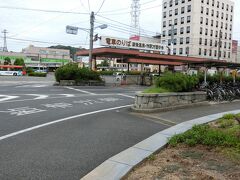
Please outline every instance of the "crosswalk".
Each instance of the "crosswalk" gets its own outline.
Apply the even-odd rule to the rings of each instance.
[[[52,98],[68,98],[75,97],[75,95],[73,94],[47,94],[49,95],[43,94],[29,94],[13,95],[1,95],[0,93],[0,103],[11,101],[23,100],[27,99],[28,101],[29,99],[36,100],[40,100]]]

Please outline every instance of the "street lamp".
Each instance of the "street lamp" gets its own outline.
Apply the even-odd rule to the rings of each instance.
[[[94,28],[94,22],[95,16],[93,11],[90,16],[90,29],[83,28],[72,26],[66,26],[66,33],[76,35],[78,34],[78,30],[82,30],[88,32],[90,36],[89,49],[89,67],[91,71],[93,69],[92,64],[92,60],[93,44],[94,30],[98,28],[102,29],[106,29],[108,26],[107,24],[103,24],[98,26]]]

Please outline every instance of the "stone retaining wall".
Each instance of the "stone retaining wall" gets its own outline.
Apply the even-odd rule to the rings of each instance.
[[[74,80],[60,80],[60,81],[59,85],[62,86],[105,86],[105,82],[103,80],[102,82],[90,80],[88,81],[77,82]]]
[[[137,94],[135,97],[135,103],[133,107],[134,110],[139,111],[153,111],[160,110],[173,109],[177,107],[180,107],[187,106],[204,102],[206,102],[207,97],[205,92],[188,92],[186,93],[170,93],[150,94]]]

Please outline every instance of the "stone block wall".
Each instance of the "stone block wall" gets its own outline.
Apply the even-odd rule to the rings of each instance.
[[[135,97],[135,101],[134,108],[137,110],[146,110],[166,108],[180,106],[184,106],[202,102],[206,101],[207,97],[205,92],[188,92],[184,93],[171,93],[151,94],[137,94]]]

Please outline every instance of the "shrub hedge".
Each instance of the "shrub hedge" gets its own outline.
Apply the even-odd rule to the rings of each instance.
[[[46,77],[47,75],[47,73],[35,72],[32,72],[28,73],[28,76],[43,77]]]
[[[57,82],[60,82],[60,80],[75,80],[77,82],[87,81],[91,80],[102,81],[100,77],[99,73],[92,71],[91,71],[87,68],[78,68],[77,64],[67,64],[57,69],[55,73],[55,77]]]
[[[158,78],[156,78],[155,83],[156,87],[163,88],[172,92],[186,92],[193,91],[193,90],[199,82],[199,80],[197,76],[183,75],[185,74],[179,73],[167,73],[163,76]]]

